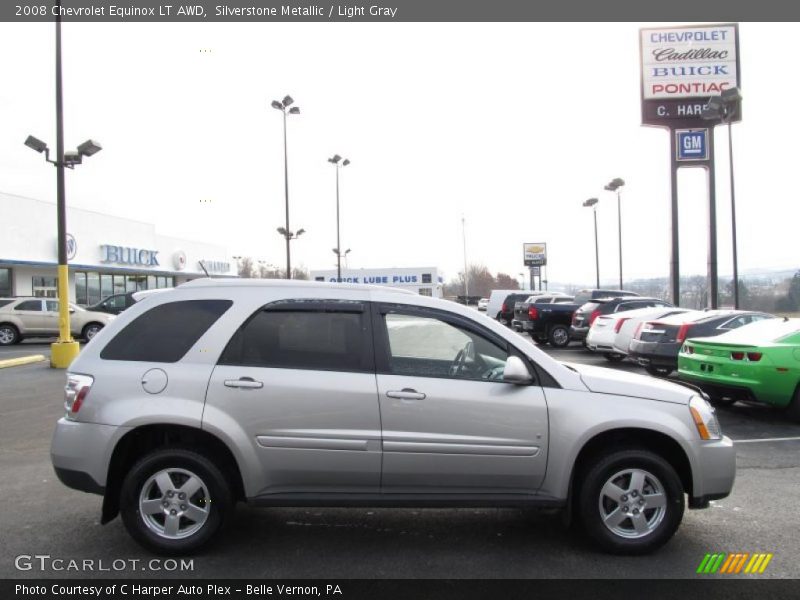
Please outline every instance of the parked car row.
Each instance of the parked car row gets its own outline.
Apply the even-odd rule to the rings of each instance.
[[[55,299],[35,297],[16,297],[14,298],[0,298],[0,346],[7,346],[15,344],[26,338],[51,337],[59,334],[59,302]],[[71,333],[74,337],[89,341],[115,317],[111,314],[88,310],[74,304],[69,304]]]
[[[628,359],[640,364],[651,376],[664,377],[672,375],[700,387],[718,404],[730,404],[739,400],[750,400],[787,408],[791,417],[800,421],[800,319],[784,319],[762,312],[738,310],[693,310],[677,307],[657,298],[647,298],[625,290],[581,290],[574,298],[563,294],[531,295],[520,301],[524,293],[517,292],[506,294],[497,318],[520,332],[529,333],[535,343],[563,347],[574,341],[582,341],[587,350],[601,354],[612,363]],[[508,305],[514,302],[513,318],[508,322]]]

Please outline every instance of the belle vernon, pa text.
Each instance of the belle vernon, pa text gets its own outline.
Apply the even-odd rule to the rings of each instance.
[[[249,596],[339,596],[343,594],[340,586],[333,584],[324,585],[296,586],[277,584],[270,585],[266,584],[239,586],[227,586],[215,584],[201,585],[162,585],[156,586],[125,583],[108,585],[76,585],[54,584],[49,586],[17,584],[15,592],[16,596],[33,595],[44,595],[49,592],[53,595],[95,596],[95,597],[119,595],[147,596],[168,598],[172,596],[199,596],[205,594],[219,596],[231,595],[233,592],[244,593]]]

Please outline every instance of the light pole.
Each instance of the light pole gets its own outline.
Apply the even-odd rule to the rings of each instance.
[[[598,236],[596,212],[596,206],[598,202],[598,198],[590,198],[583,202],[583,207],[592,207],[594,216],[595,249],[596,259],[596,289],[600,289],[599,274],[599,253]]]
[[[618,203],[618,230],[619,252],[619,289],[623,290],[622,249],[621,216],[621,211],[620,188],[624,186],[625,184],[624,180],[620,178],[615,178],[603,188],[608,191],[616,192]]]
[[[336,246],[333,250],[337,257],[337,282],[341,282],[341,259],[345,253],[341,253],[340,234],[340,214],[339,173],[340,169],[350,164],[350,159],[343,159],[340,155],[336,154],[327,161],[333,164],[336,170]],[[351,251],[348,248],[347,252]]]
[[[289,250],[289,245],[291,240],[296,239],[306,232],[306,230],[301,228],[297,232],[293,232],[288,230],[283,227],[277,228],[277,232],[281,235],[286,239],[287,255],[287,270],[285,278],[290,279],[292,278],[291,271],[291,266]]]
[[[462,236],[463,246],[464,268],[465,295],[465,305],[469,305],[469,287],[467,263],[466,244],[465,223],[465,219],[462,215]]]
[[[713,96],[703,108],[701,115],[703,119],[717,121],[727,124],[728,128],[729,164],[732,232],[733,268],[733,284],[734,308],[739,309],[738,251],[737,246],[737,234],[735,202],[734,168],[732,142],[732,121],[738,112],[742,97],[738,88],[731,88],[723,91],[720,96]]]
[[[50,152],[46,143],[29,135],[24,144],[39,153],[44,152],[46,161],[55,166],[57,175],[57,237],[58,253],[57,284],[59,307],[59,336],[56,342],[51,345],[51,368],[67,368],[79,352],[79,344],[72,339],[70,326],[68,269],[66,225],[65,168],[73,169],[75,165],[82,164],[83,157],[90,157],[103,149],[96,141],[88,140],[78,146],[76,151],[64,152],[63,92],[62,82],[61,36],[60,0],[56,4],[55,94],[56,98],[56,160],[50,160]]]
[[[285,227],[278,230],[285,237],[286,243],[286,261],[287,265],[286,274],[286,279],[291,279],[290,241],[295,237],[300,236],[300,231],[295,235],[290,231],[289,216],[288,166],[287,124],[287,115],[291,114],[295,115],[300,113],[299,107],[295,106],[290,107],[295,101],[287,94],[282,101],[272,101],[271,106],[276,109],[281,111],[283,115],[284,151],[285,181]]]

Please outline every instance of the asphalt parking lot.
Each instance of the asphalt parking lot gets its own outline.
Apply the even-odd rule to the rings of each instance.
[[[193,572],[165,572],[127,535],[119,519],[103,527],[99,523],[101,497],[71,491],[55,479],[48,455],[53,424],[61,416],[64,374],[42,362],[0,370],[0,472],[4,475],[0,491],[0,531],[4,532],[0,553],[0,577],[153,577],[174,576],[296,578],[521,578],[536,577],[693,578],[700,561],[709,552],[767,552],[775,554],[765,573],[756,577],[799,577],[800,521],[800,426],[787,422],[779,412],[765,407],[740,404],[718,410],[724,432],[737,442],[737,480],[732,495],[702,511],[688,511],[675,538],[655,555],[644,557],[615,557],[597,553],[578,532],[565,528],[555,513],[509,509],[256,509],[240,506],[220,542],[193,558]],[[21,555],[46,555],[57,558],[102,561],[107,568],[114,560],[124,560],[130,566],[101,573],[44,569],[17,570],[14,559]],[[576,345],[562,350],[549,350],[557,359],[605,366],[609,363]],[[49,354],[48,344],[28,343],[0,350],[0,360],[23,354]],[[638,371],[637,365],[622,363],[613,367]]]

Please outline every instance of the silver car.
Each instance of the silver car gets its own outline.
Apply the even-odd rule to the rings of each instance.
[[[733,443],[722,434],[713,409],[696,389],[635,374],[557,362],[517,334],[462,305],[385,288],[320,282],[204,279],[143,299],[102,330],[68,369],[64,416],[57,424],[50,453],[58,477],[66,486],[103,495],[102,523],[121,515],[128,532],[145,547],[160,553],[191,553],[216,536],[237,502],[266,506],[501,506],[562,508],[581,523],[588,536],[607,552],[646,553],[667,542],[679,526],[685,507],[702,508],[730,493],[736,472]]]

